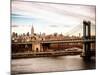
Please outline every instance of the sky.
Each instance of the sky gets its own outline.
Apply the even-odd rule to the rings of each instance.
[[[91,31],[93,36],[95,33],[95,13],[96,7],[94,6],[82,5],[78,5],[62,4],[46,3],[33,2],[23,1],[12,1],[12,10],[11,14],[12,26],[12,32],[17,32],[19,34],[30,32],[31,32],[31,28],[33,25],[34,29],[35,34],[36,33],[41,33],[39,32],[49,34],[57,33],[59,34],[61,33],[65,35],[78,35],[80,32],[82,35],[82,29],[83,23],[82,25],[83,20],[91,21]]]

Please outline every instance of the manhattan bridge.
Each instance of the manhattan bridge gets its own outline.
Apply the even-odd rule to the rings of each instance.
[[[96,51],[95,45],[96,41],[96,36],[91,36],[91,33],[92,27],[95,28],[95,24],[94,26],[90,21],[83,21],[83,24],[82,25],[78,25],[73,28],[73,29],[66,33],[69,35],[71,35],[77,33],[78,31],[82,31],[81,32],[79,32],[83,34],[81,38],[72,39],[58,40],[38,40],[27,42],[12,42],[12,51],[16,49],[16,50],[20,49],[20,51],[22,46],[25,47],[23,48],[28,50],[29,49],[34,52],[26,53],[12,53],[12,58],[16,58],[31,57],[39,57],[54,56],[60,56],[75,55],[80,54],[80,56],[87,59],[93,57],[91,56],[95,55]],[[50,50],[50,46],[54,44],[61,44],[67,45],[66,46],[61,47],[60,45],[58,46],[59,48],[62,47],[61,48],[69,46],[71,46],[67,44],[74,44],[73,48],[75,45],[77,48],[77,46],[81,48],[83,50],[80,52],[76,51],[60,50],[48,51],[49,48]],[[94,47],[91,46],[93,45]],[[17,47],[18,45],[18,49]],[[27,45],[27,49],[26,47]]]

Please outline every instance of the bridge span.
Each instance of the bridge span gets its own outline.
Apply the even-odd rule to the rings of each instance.
[[[63,40],[43,40],[37,41],[39,40],[34,41],[24,42],[14,42],[11,44],[26,44],[39,43],[43,44],[44,43],[80,43],[89,42],[94,43],[95,42],[95,38],[91,39],[84,39],[86,40],[80,39],[75,39]]]
[[[74,43],[79,43],[83,44],[83,47],[82,56],[86,58],[90,58],[92,56],[91,53],[91,45],[93,42],[95,46],[96,39],[95,38],[91,38],[91,32],[90,27],[91,29],[90,25],[91,27],[91,22],[90,21],[86,22],[88,21],[83,21],[83,37],[78,39],[71,39],[57,40],[38,40],[26,42],[14,42],[11,44],[15,46],[13,47],[12,45],[12,50],[15,50],[16,48],[16,52],[19,48],[20,50],[20,47],[24,49],[22,50],[27,49],[29,49],[35,52],[46,52],[44,51],[45,49],[48,50],[50,46],[50,44],[64,44],[62,43],[66,44],[65,43],[71,44],[70,43],[76,44]],[[63,54],[65,55],[67,54],[64,54],[64,51]],[[60,55],[59,53],[58,55]],[[31,48],[28,48],[29,47]],[[56,56],[56,53],[55,54]]]

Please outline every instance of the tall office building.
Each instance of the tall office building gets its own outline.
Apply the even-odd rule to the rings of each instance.
[[[32,25],[31,31],[31,35],[34,35],[34,27]]]

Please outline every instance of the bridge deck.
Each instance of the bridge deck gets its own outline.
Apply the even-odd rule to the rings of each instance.
[[[91,42],[91,43],[96,41],[94,40],[96,39],[89,39],[85,40],[49,40],[41,41],[37,41],[25,42],[21,42],[11,43],[14,44],[26,44],[39,43],[43,44],[44,43],[78,43]]]

